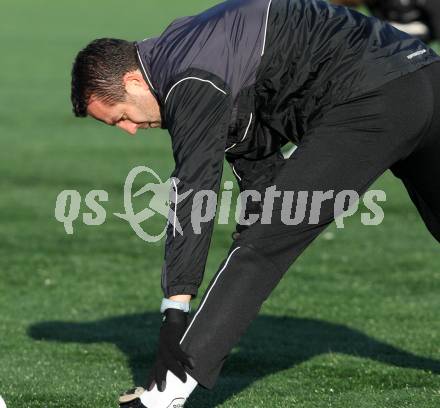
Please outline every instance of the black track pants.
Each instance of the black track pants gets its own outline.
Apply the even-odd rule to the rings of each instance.
[[[402,179],[430,232],[440,243],[440,63],[435,63],[387,84],[379,89],[333,107],[310,128],[295,152],[278,174],[275,183],[278,191],[334,191],[334,196],[344,190],[353,190],[361,196],[376,179],[388,169]],[[209,286],[181,342],[183,349],[195,358],[196,366],[190,373],[203,386],[210,389],[214,386],[226,358],[258,313],[262,305],[290,266],[304,250],[334,219],[334,199],[329,199],[322,203],[319,222],[310,225],[308,217],[299,225],[285,225],[281,220],[280,204],[275,203],[272,221],[269,225],[255,224],[242,234],[232,247],[227,258],[222,264]]]

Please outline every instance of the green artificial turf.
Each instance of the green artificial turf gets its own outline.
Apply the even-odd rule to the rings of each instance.
[[[162,294],[159,286],[164,243],[148,244],[138,238],[127,223],[111,215],[123,211],[123,182],[131,167],[147,164],[166,179],[173,167],[169,138],[163,131],[142,132],[134,139],[101,124],[72,118],[69,103],[69,73],[74,54],[92,38],[107,36],[138,39],[157,34],[175,17],[194,13],[214,3],[199,0],[166,2],[157,0],[141,1],[24,1],[3,0],[1,9],[0,144],[0,392],[10,408],[108,408],[114,406],[116,394],[134,384],[144,383],[154,357],[160,318],[158,309]],[[339,407],[374,408],[436,407],[440,406],[440,267],[439,246],[427,232],[400,183],[387,172],[373,187],[386,190],[385,219],[381,227],[362,227],[359,215],[353,216],[342,231],[331,226],[292,267],[262,309],[260,314],[231,356],[214,391],[198,390],[190,399],[188,407]],[[93,188],[109,191],[106,224],[96,227],[74,222],[74,235],[68,236],[54,217],[55,200],[60,190],[77,189],[83,196]],[[229,249],[232,224],[216,228],[201,294]],[[150,227],[159,229],[165,220],[153,217]],[[225,179],[233,180],[226,168]]]

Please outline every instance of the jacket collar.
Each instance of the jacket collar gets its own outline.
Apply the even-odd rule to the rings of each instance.
[[[141,41],[135,42],[136,51],[139,68],[145,80],[149,87],[151,92],[156,99],[159,105],[160,110],[162,119],[162,128],[166,128],[164,111],[163,106],[159,97],[158,89],[158,85],[154,83],[151,73],[152,56],[153,50],[158,38],[148,38]]]
[[[154,96],[158,99],[157,86],[153,83],[151,73],[151,68],[152,52],[155,44],[158,38],[149,38],[144,40],[136,42],[135,43],[139,68],[141,71],[150,89]]]

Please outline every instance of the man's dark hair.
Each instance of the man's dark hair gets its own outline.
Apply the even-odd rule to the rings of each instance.
[[[75,116],[80,117],[86,117],[89,98],[93,95],[102,101],[109,104],[114,104],[125,100],[125,88],[122,80],[125,73],[138,69],[136,54],[136,49],[133,42],[117,39],[103,38],[94,40],[78,53],[74,62],[72,70],[71,95],[71,99]]]

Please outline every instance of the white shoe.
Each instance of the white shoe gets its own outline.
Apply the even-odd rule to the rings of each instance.
[[[166,377],[166,385],[164,391],[160,392],[155,384],[151,390],[147,391],[140,387],[128,391],[122,395],[119,399],[120,408],[183,408],[187,399],[197,386],[197,381],[187,373],[187,378],[185,383],[182,381],[169,370]]]
[[[156,408],[160,407],[173,408],[183,408],[187,398],[181,397],[176,397],[169,401],[170,398],[163,392],[158,392],[158,391],[155,385],[151,392],[145,392],[145,388],[139,387],[127,391],[119,397],[119,408]]]

